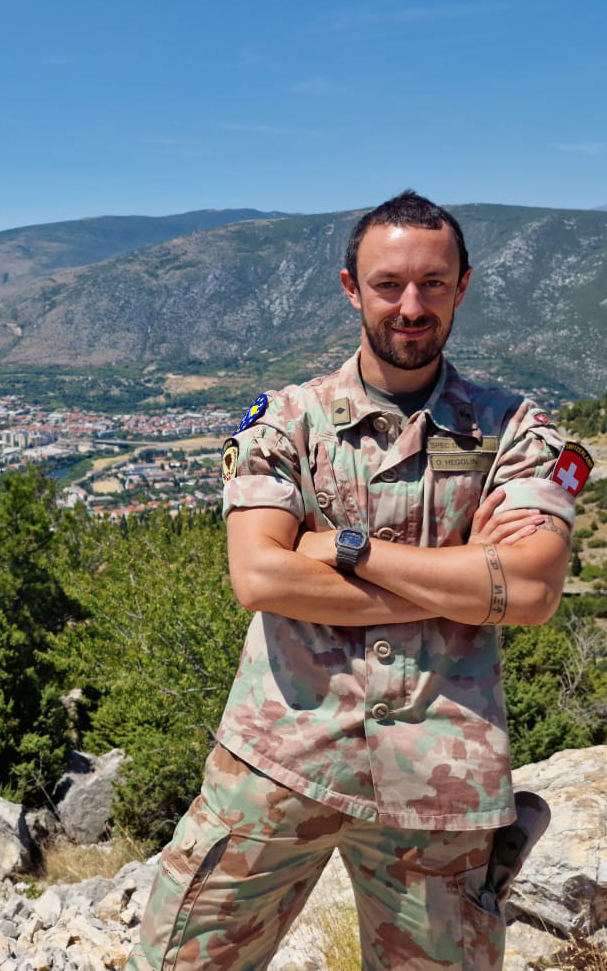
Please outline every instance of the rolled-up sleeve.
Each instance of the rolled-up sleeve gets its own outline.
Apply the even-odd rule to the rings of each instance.
[[[537,508],[541,512],[557,516],[572,526],[575,514],[575,498],[551,477],[559,453],[564,443],[557,430],[552,425],[539,423],[536,408],[527,406],[522,415],[518,412],[511,418],[502,440],[503,444],[490,476],[489,491],[501,487],[505,490],[506,496],[498,511],[521,508]]]
[[[300,477],[298,456],[291,442],[285,433],[270,425],[264,424],[251,427],[237,436],[239,448],[234,476],[223,487],[223,511],[224,519],[234,508],[253,508],[268,507],[285,509],[302,522],[304,517],[304,507],[300,489]]]

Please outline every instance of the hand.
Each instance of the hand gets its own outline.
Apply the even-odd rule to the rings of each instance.
[[[545,516],[540,513],[538,509],[514,509],[501,513],[494,513],[505,497],[505,490],[499,487],[483,501],[474,514],[468,545],[473,544],[489,543],[507,545],[512,545],[522,538],[532,535],[545,520]]]
[[[335,542],[336,530],[327,530],[322,532],[306,531],[300,532],[296,539],[294,550],[318,562],[334,567],[336,567],[336,553]]]

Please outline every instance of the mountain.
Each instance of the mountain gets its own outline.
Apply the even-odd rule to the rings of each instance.
[[[74,235],[65,246],[73,265],[6,294],[0,304],[0,362],[4,370],[53,366],[71,369],[128,365],[144,371],[185,369],[209,375],[209,381],[231,391],[245,384],[275,386],[336,365],[358,342],[359,326],[341,291],[338,276],[348,235],[360,212],[333,213],[240,221],[205,231],[193,231],[194,218],[186,234],[87,266],[75,266],[80,251]],[[450,355],[473,377],[502,379],[547,401],[603,393],[607,382],[607,212],[546,209],[479,204],[451,207],[464,229],[475,271],[466,299],[459,312],[450,345]],[[88,237],[88,254],[95,250]]]
[[[203,210],[161,217],[131,216],[107,216],[24,227],[0,232],[0,295],[5,296],[18,291],[32,281],[66,269],[96,263],[136,249],[160,243],[188,233],[213,229],[245,220],[276,218],[286,214],[277,212],[262,212],[252,209]]]

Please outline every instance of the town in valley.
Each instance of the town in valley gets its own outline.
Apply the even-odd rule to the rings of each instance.
[[[56,481],[59,506],[70,509],[81,503],[94,515],[117,519],[123,516],[163,507],[175,512],[182,508],[195,508],[218,502],[221,497],[220,456],[223,439],[234,430],[238,417],[222,407],[210,405],[190,410],[169,409],[158,413],[107,414],[87,409],[47,409],[27,403],[23,398],[12,394],[0,396],[0,474],[20,470],[34,462]]]

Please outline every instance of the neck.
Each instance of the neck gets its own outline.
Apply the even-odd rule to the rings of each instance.
[[[360,370],[363,381],[378,388],[394,394],[405,393],[413,393],[435,383],[440,368],[441,354],[432,361],[420,369],[408,370],[396,367],[376,357],[365,344],[363,339],[360,360]]]

